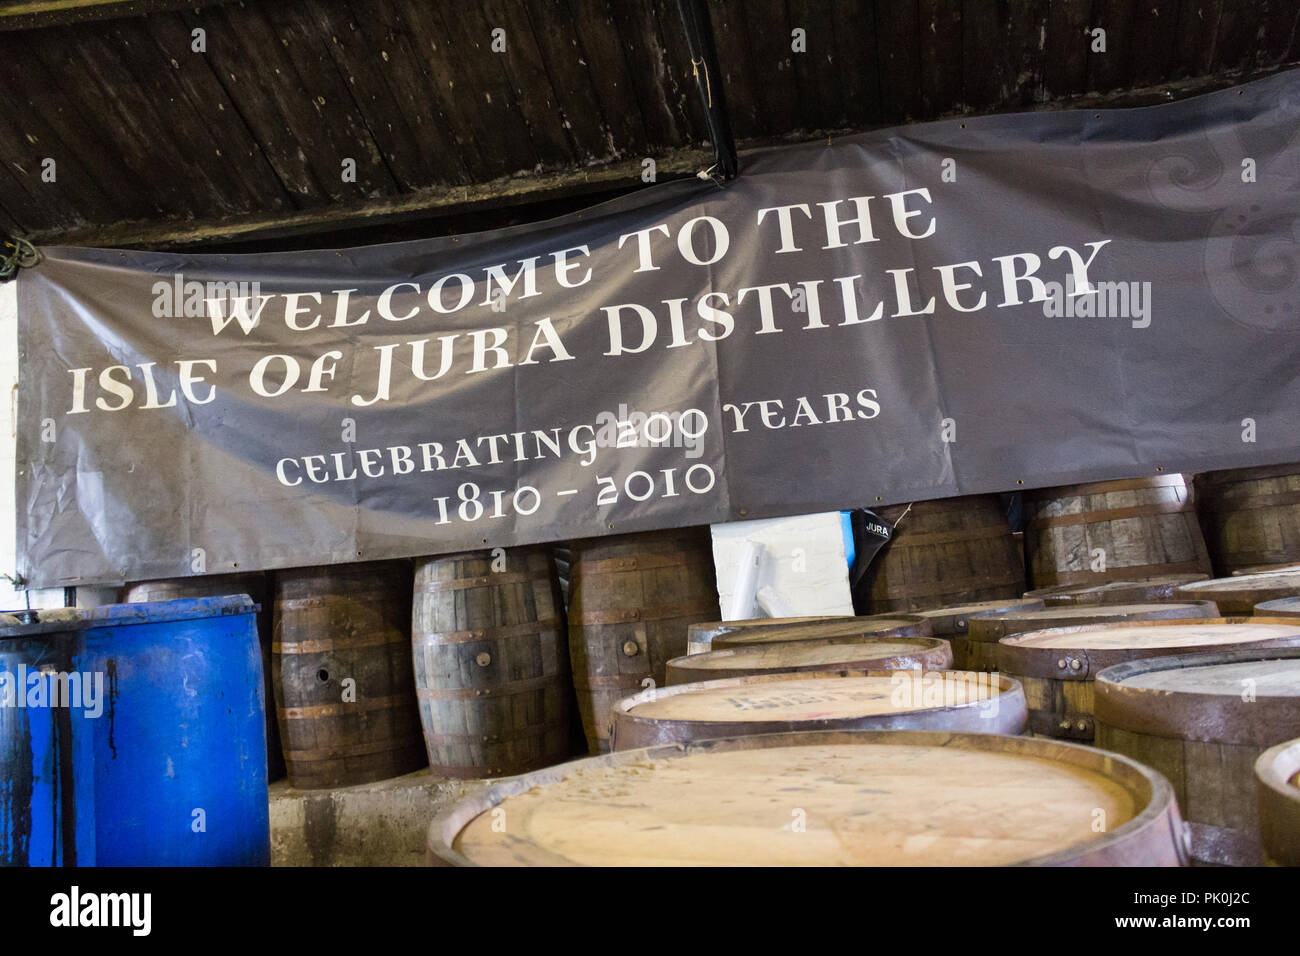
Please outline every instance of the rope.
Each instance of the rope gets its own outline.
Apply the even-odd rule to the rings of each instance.
[[[0,282],[7,281],[16,276],[18,269],[34,267],[40,260],[40,254],[30,242],[20,237],[5,240],[0,245]]]
[[[704,83],[706,94],[706,106],[709,110],[713,108],[713,104],[711,92],[711,84],[707,66],[702,56],[698,61],[692,56],[693,75],[697,82],[699,81],[699,67],[704,66]]]

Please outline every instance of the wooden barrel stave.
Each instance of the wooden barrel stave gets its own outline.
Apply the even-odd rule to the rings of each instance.
[[[589,750],[594,753],[609,751],[608,715],[614,702],[646,687],[664,685],[666,661],[686,653],[686,631],[691,623],[717,618],[719,612],[710,534],[705,527],[582,540],[572,544],[568,631],[573,680]]]
[[[234,574],[204,575],[186,578],[153,580],[130,583],[123,589],[122,600],[126,603],[144,603],[193,598],[246,594],[259,605],[257,623],[262,659],[266,723],[268,783],[284,778],[286,772],[276,711],[272,669],[273,616],[266,574],[260,573],[238,573]]]
[[[567,759],[569,744],[569,669],[566,631],[551,556],[544,548],[519,548],[500,553],[474,552],[423,559],[416,564],[412,627],[416,690],[430,765],[438,775],[462,778],[489,777],[523,772]]]
[[[874,670],[923,669],[929,670],[951,668],[952,654],[948,641],[939,638],[906,637],[835,637],[816,640],[754,644],[680,657],[668,662],[666,673],[666,686],[727,678],[739,678],[761,674],[848,669]]]
[[[1176,866],[1186,863],[1181,819],[1169,785],[1158,774],[1123,756],[1056,741],[989,734],[855,730],[753,735],[644,748],[584,759],[504,781],[440,814],[429,827],[427,861],[434,865],[574,865],[717,864],[786,865],[943,865]],[[805,811],[808,833],[791,833],[792,808]],[[1105,831],[1098,833],[1092,826],[1103,803],[1111,804]],[[788,802],[772,799],[788,786],[800,789]],[[583,825],[566,826],[558,813],[583,819]],[[1012,778],[1019,773],[1032,783],[1018,788]],[[495,820],[505,820],[505,832],[494,832]],[[1058,799],[1043,801],[1037,794],[1051,791]],[[1011,808],[1007,798],[1027,794]],[[834,833],[832,841],[809,838]]]
[[[896,524],[894,535],[867,571],[868,606],[872,614],[906,612],[981,601],[1018,598],[1024,587],[1024,564],[1020,539],[1012,532],[997,495],[973,495],[878,508],[879,514]]]
[[[1039,490],[1025,496],[1030,517],[1026,533],[1031,578],[1035,589],[1082,584],[1094,584],[1182,573],[1212,573],[1209,556],[1195,513],[1191,488],[1180,474],[1075,485]],[[1103,553],[1104,563],[1093,570],[1098,548]]]
[[[995,675],[950,671],[846,669],[746,676],[647,690],[616,703],[612,716],[612,747],[614,751],[739,735],[844,729],[938,730],[947,732],[1021,734],[1026,716],[1023,695],[1018,683]],[[653,708],[663,709],[667,704],[675,713],[646,713]],[[881,708],[875,701],[880,698],[891,699],[889,708]],[[862,705],[855,708],[851,697],[861,698]],[[840,712],[833,714],[824,713],[833,707]]]
[[[1266,750],[1256,761],[1254,770],[1258,784],[1260,833],[1263,857],[1266,863],[1273,865],[1300,866],[1300,739],[1293,739]]]
[[[1264,750],[1287,740],[1300,724],[1300,646],[1169,656],[1117,665],[1103,670],[1094,682],[1098,746],[1128,755],[1160,772],[1171,782],[1190,830],[1192,855],[1197,861],[1218,865],[1256,866],[1263,862],[1255,765]],[[1248,681],[1256,693],[1243,691]]]
[[[1280,618],[1208,618],[1183,620],[1134,620],[1054,628],[1009,636],[998,643],[998,672],[1021,682],[1026,698],[1029,731],[1047,736],[1089,742],[1096,736],[1094,678],[1105,668],[1137,660],[1197,652],[1300,646],[1300,624]]]
[[[405,560],[284,570],[274,573],[274,618],[273,669],[277,711],[289,780],[295,788],[312,789],[355,785],[402,775],[427,766],[414,688],[410,654],[411,564]]]
[[[1195,484],[1201,521],[1217,574],[1227,576],[1238,570],[1259,566],[1284,565],[1300,561],[1300,463],[1276,466],[1208,472],[1197,476]]]

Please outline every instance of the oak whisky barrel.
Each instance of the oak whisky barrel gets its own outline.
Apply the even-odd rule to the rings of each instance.
[[[273,573],[274,605],[273,681],[288,778],[293,787],[308,789],[349,786],[398,776],[427,766],[411,665],[411,632],[412,573],[409,561],[387,561],[283,570]]]
[[[1181,819],[1170,786],[1160,775],[1123,756],[1052,740],[1015,736],[898,730],[855,730],[752,735],[644,748],[580,760],[513,778],[465,800],[434,819],[428,831],[428,862],[437,865],[549,866],[744,865],[951,866],[1038,865],[1176,866],[1185,864]]]
[[[1009,525],[998,495],[974,495],[885,507],[876,510],[895,525],[894,535],[869,568],[864,582],[869,610],[874,614],[915,611],[965,603],[1018,598],[1024,589],[1024,566],[1021,542]]]
[[[1191,583],[1180,587],[1175,593],[1178,600],[1213,600],[1224,614],[1245,615],[1253,613],[1255,606],[1263,602],[1300,595],[1300,571],[1283,571],[1242,575]]]
[[[687,629],[691,623],[718,618],[719,609],[709,530],[705,527],[587,539],[573,543],[568,616],[569,643],[574,685],[589,750],[594,753],[609,750],[607,717],[614,702],[647,686],[664,684],[666,661],[685,654]]]
[[[980,614],[1013,611],[1030,611],[1043,609],[1045,605],[1043,600],[1027,597],[1016,599],[1002,599],[956,605],[930,610],[915,612],[917,616],[927,619],[930,623],[932,635],[952,639],[965,636],[968,632],[969,624],[972,617]]]
[[[1019,734],[1024,728],[1026,713],[1022,690],[1016,682],[998,676],[974,672],[905,670],[851,670],[834,672],[817,671],[733,678],[648,690],[615,703],[612,716],[612,750],[617,751],[670,743],[754,734],[820,730],[876,729],[935,730],[953,732]]]
[[[889,670],[902,669],[944,669],[952,666],[952,653],[948,640],[930,637],[892,637],[880,638],[841,637],[776,643],[755,644],[680,657],[667,662],[666,682],[669,687],[687,683],[766,674],[851,669]]]
[[[775,643],[784,643],[846,637],[866,638],[913,637],[927,637],[932,635],[931,623],[921,616],[901,614],[838,618],[766,628],[748,628],[730,629],[713,637],[712,647],[717,650]]]
[[[960,669],[995,670],[999,667],[997,644],[1003,637],[1043,629],[1127,620],[1186,619],[1217,617],[1219,611],[1211,602],[1154,602],[1142,604],[1050,607],[1039,610],[987,612],[971,617],[965,637],[953,636],[954,665]]]
[[[1078,585],[1053,587],[1027,592],[1025,596],[1041,599],[1047,607],[1068,606],[1090,606],[1108,604],[1126,604],[1173,600],[1175,591],[1182,585],[1209,579],[1210,575],[1202,573],[1162,575],[1138,581],[1116,581],[1098,585]]]
[[[461,778],[491,777],[522,772],[568,759],[570,678],[567,636],[552,556],[544,547],[462,553],[416,560],[411,630],[415,684],[429,763],[436,775]]]
[[[1300,623],[1279,618],[1229,618],[1194,620],[1145,620],[1055,628],[1006,637],[998,643],[998,672],[1022,682],[1029,712],[1028,727],[1033,733],[1088,742],[1095,737],[1094,684],[1097,674],[1109,666],[1153,657],[1232,650],[1300,646]]]
[[[1195,481],[1197,501],[1203,529],[1217,573],[1226,576],[1237,570],[1258,566],[1300,562],[1300,463],[1275,466],[1217,471],[1199,474]]]
[[[1300,726],[1300,647],[1178,655],[1136,661],[1108,668],[1098,674],[1094,687],[1097,746],[1131,757],[1160,772],[1171,783],[1190,831],[1190,853],[1194,860],[1219,865],[1254,866],[1262,863],[1255,765],[1262,752],[1293,737]]]
[[[1030,574],[1034,589],[1063,585],[1093,584],[1185,573],[1212,573],[1209,556],[1194,508],[1192,491],[1182,475],[1174,474],[1151,477],[1099,482],[1037,490],[1024,496],[1029,519],[1025,532]]]
[[[1263,854],[1266,864],[1286,866],[1300,866],[1300,739],[1293,739],[1269,749],[1260,756],[1255,765],[1259,796],[1259,818]]]
[[[688,627],[687,638],[687,654],[703,653],[713,649],[712,643],[716,636],[740,628],[753,629],[777,628],[814,622],[835,621],[842,622],[855,620],[850,616],[805,616],[805,617],[745,619],[729,621],[711,621],[695,623]]]
[[[123,591],[123,603],[140,603],[246,594],[261,608],[256,617],[262,660],[266,723],[268,783],[285,777],[285,767],[275,709],[275,698],[272,677],[272,611],[266,574],[260,572],[193,576],[185,578],[142,581],[128,584]]]

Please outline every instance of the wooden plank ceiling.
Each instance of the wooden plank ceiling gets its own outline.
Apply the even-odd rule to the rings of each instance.
[[[676,0],[256,0],[181,4],[143,0],[0,1],[0,230],[45,242],[163,245],[404,217],[458,214],[481,207],[638,188],[644,156],[657,159],[660,177],[690,173],[711,161],[708,129]],[[740,143],[796,139],[958,113],[1015,110],[1203,78],[1232,82],[1300,60],[1299,0],[708,0],[732,129]],[[1107,31],[1107,53],[1090,52],[1092,27]],[[805,30],[807,52],[791,51],[791,32]],[[57,175],[53,184],[42,181],[42,163],[53,158]],[[505,29],[506,52],[490,49],[496,28]],[[355,182],[341,176],[346,159],[355,160]],[[196,29],[204,30],[205,50],[191,49]]]

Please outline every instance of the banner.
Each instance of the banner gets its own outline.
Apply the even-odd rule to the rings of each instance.
[[[737,180],[664,184],[559,220],[487,233],[339,250],[227,256],[52,247],[19,279],[20,369],[18,484],[20,573],[34,585],[52,586],[389,558],[1143,475],[1300,460],[1300,74],[1293,72],[1190,100],[1138,110],[1044,112],[952,120],[746,154]]]

